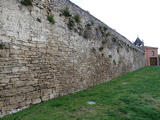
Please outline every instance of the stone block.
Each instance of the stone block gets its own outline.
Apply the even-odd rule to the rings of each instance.
[[[0,101],[0,109],[3,107],[4,103],[3,101]]]
[[[42,101],[46,101],[50,99],[50,95],[44,95],[46,96],[42,96]]]
[[[39,98],[35,98],[37,99],[32,99],[32,104],[36,104],[41,102],[41,99]]]
[[[27,81],[16,81],[16,83],[14,85],[15,88],[21,87],[25,86],[26,82]]]
[[[12,69],[12,73],[15,73],[19,71],[19,67],[13,67]]]

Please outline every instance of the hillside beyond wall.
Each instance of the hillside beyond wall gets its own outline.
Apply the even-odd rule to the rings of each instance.
[[[144,66],[144,51],[137,48],[129,41],[124,37],[88,13],[69,1],[65,0],[33,0],[33,6],[25,6],[21,4],[20,0],[0,0],[0,116],[15,112],[20,109],[27,107],[34,104],[71,93],[105,82],[123,74],[136,70]],[[47,20],[47,16],[51,16],[54,15],[55,24],[53,24]],[[64,16],[64,10],[67,6],[70,12],[70,16]],[[80,14],[80,22],[78,23],[73,19],[76,14]]]

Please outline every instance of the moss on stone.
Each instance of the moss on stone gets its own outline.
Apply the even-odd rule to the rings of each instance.
[[[102,45],[99,49],[99,51],[102,51],[104,48]]]
[[[49,15],[48,14],[47,19],[50,23],[55,24],[54,16],[53,15]]]
[[[75,23],[73,19],[69,19],[68,24],[69,29],[72,29],[75,25]]]
[[[32,2],[34,1],[30,0],[22,0],[21,3],[23,5],[28,6],[32,6]]]

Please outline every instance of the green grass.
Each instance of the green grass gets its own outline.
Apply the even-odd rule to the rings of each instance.
[[[76,93],[61,97],[36,105],[32,106],[29,108],[18,113],[4,117],[4,118],[0,120],[160,120],[160,67],[146,67],[139,70],[132,72],[110,81]],[[94,105],[88,105],[87,102],[89,101],[94,101],[97,103]]]

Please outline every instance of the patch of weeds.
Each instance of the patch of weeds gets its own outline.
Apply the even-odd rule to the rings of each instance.
[[[80,23],[81,21],[81,19],[79,14],[76,14],[74,17],[74,18],[77,23]]]
[[[102,58],[104,55],[104,53],[102,53]]]
[[[133,98],[135,97],[127,96],[121,96],[119,99],[119,100],[125,102],[123,103],[128,104],[132,103],[132,104],[138,101],[136,100],[138,99]]]
[[[69,29],[72,29],[75,25],[75,23],[73,19],[69,19],[68,24]]]
[[[113,61],[114,65],[116,65],[116,61],[114,59]]]
[[[116,116],[118,114],[113,110],[108,110],[107,113],[109,116]]]
[[[51,105],[53,106],[51,107],[59,107],[64,105],[61,103],[55,103]]]
[[[88,30],[91,30],[92,28],[92,24],[88,23],[86,26]]]
[[[102,51],[104,48],[102,45],[99,49],[99,51]]]
[[[112,59],[112,55],[108,55],[110,59],[111,57]]]
[[[83,120],[83,118],[78,118],[75,120]]]
[[[104,31],[107,31],[108,29],[107,25],[106,27],[105,25],[103,28]]]
[[[22,0],[21,3],[23,5],[28,6],[32,6],[32,0]]]
[[[47,19],[50,23],[55,24],[54,16],[53,15],[49,15],[48,14]]]
[[[41,19],[39,18],[37,18],[37,20],[40,24],[41,23]]]
[[[62,15],[66,17],[70,17],[71,16],[70,11],[68,7],[67,7],[62,11]]]
[[[128,105],[125,105],[118,107],[118,111],[124,114],[127,114],[129,110],[127,106]]]

